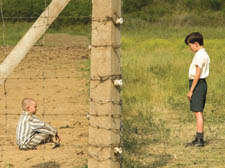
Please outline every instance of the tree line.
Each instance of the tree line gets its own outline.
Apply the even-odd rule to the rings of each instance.
[[[148,22],[155,22],[158,18],[163,17],[169,17],[176,12],[180,14],[184,13],[191,13],[195,15],[206,16],[214,16],[214,12],[221,17],[225,17],[225,0],[122,0],[122,8],[123,16],[130,16],[134,18],[142,19]],[[21,17],[26,18],[26,21],[32,21],[28,18],[38,17],[49,3],[52,1],[50,0],[2,0],[2,5],[3,13],[4,17],[9,18],[13,22],[21,20]],[[83,23],[90,23],[91,19],[92,0],[72,0],[69,4],[60,15],[61,16],[57,20],[58,22],[66,24]]]

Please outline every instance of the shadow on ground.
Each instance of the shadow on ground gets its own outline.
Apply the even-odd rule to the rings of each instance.
[[[60,165],[58,163],[51,161],[50,162],[46,162],[38,164],[31,166],[31,168],[60,168]]]
[[[173,159],[172,155],[166,154],[159,155],[153,154],[149,154],[148,156],[151,160],[153,159],[154,161],[146,161],[140,162],[142,161],[138,161],[135,159],[130,159],[126,158],[123,163],[124,168],[125,167],[134,168],[159,168],[167,165],[169,161]],[[146,159],[146,156],[145,157]]]

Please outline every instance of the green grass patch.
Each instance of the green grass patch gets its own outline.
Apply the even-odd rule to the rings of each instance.
[[[123,133],[124,149],[124,155],[123,164],[125,168],[148,168],[165,167],[169,168],[180,167],[220,167],[223,165],[220,154],[223,150],[222,139],[225,139],[224,131],[222,127],[225,119],[224,115],[225,109],[224,93],[225,87],[224,82],[224,68],[225,62],[223,58],[225,51],[225,35],[223,32],[223,27],[203,27],[199,26],[191,27],[170,26],[166,27],[156,24],[148,24],[142,22],[140,27],[131,24],[130,27],[126,27],[122,28],[122,34],[123,78],[124,84],[122,93],[123,105],[123,117],[124,129]],[[194,55],[184,43],[184,39],[191,31],[198,31],[202,32],[205,38],[205,47],[209,54],[211,59],[210,70],[210,75],[207,80],[208,84],[208,91],[207,102],[204,114],[205,116],[205,131],[206,147],[202,149],[184,148],[185,143],[191,141],[195,133],[195,120],[194,116],[189,110],[189,103],[186,97],[188,90],[188,69]]]
[[[191,168],[202,167],[216,168],[224,167],[224,151],[223,144],[225,137],[224,132],[225,108],[224,92],[225,88],[224,67],[225,40],[224,27],[206,26],[167,26],[160,24],[151,24],[139,20],[131,19],[121,28],[122,54],[122,62],[123,86],[122,93],[123,105],[122,109],[123,127],[122,137],[123,145],[123,168],[149,168],[166,167],[164,168],[185,167]],[[210,75],[208,79],[208,91],[207,102],[204,114],[205,118],[205,131],[206,147],[201,149],[195,148],[184,148],[185,143],[191,141],[195,132],[195,119],[193,115],[189,110],[189,103],[186,97],[188,90],[188,72],[189,66],[192,60],[193,54],[184,43],[185,36],[193,31],[198,31],[202,32],[205,38],[205,47],[209,54],[211,60],[210,69]],[[7,45],[15,45],[18,41],[28,29],[31,25],[28,23],[22,23],[18,24],[6,24],[5,35],[5,40]],[[74,35],[83,35],[91,37],[91,27],[86,25],[70,26],[58,29],[53,26],[47,31],[50,33],[68,33]],[[87,79],[90,72],[90,58],[81,62],[80,71],[87,72]],[[2,33],[0,38],[2,41]],[[0,28],[1,33],[3,28]]]
[[[84,166],[76,166],[72,168],[88,168],[88,166],[86,165],[82,165]]]
[[[23,22],[19,22],[17,23],[5,23],[0,29],[1,34],[0,35],[0,45],[14,45],[22,38],[26,31],[30,28],[32,24],[31,23]],[[4,40],[3,38],[4,36]]]
[[[14,23],[10,22],[6,22],[3,24],[5,25],[0,27],[0,45],[9,45],[13,46],[17,44],[19,41],[31,27],[33,23],[29,22],[16,22]],[[47,31],[47,33],[65,33],[73,35],[78,35],[87,36],[90,40],[91,38],[91,25],[89,24],[82,24],[76,25],[62,26],[56,25],[59,23],[56,23],[50,26],[50,27]]]

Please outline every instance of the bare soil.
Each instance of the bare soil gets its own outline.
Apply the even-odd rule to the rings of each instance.
[[[44,46],[34,46],[29,53],[16,68],[4,85],[0,85],[0,168],[79,168],[84,166],[87,162],[88,123],[86,116],[89,109],[88,100],[88,75],[86,71],[81,71],[89,55],[88,48],[89,41],[87,37],[79,36],[73,36],[65,34],[48,34],[44,37],[44,41],[40,40],[37,44],[44,44]],[[24,151],[20,151],[16,144],[16,139],[15,135],[18,118],[22,111],[21,106],[21,100],[26,97],[31,97],[37,101],[38,107],[37,116],[57,129],[61,138],[61,147],[52,149],[53,144],[48,144],[40,146],[37,150]],[[4,59],[13,47],[5,47],[0,47],[0,60]]]

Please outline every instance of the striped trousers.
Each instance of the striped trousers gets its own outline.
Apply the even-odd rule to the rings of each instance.
[[[19,147],[20,150],[23,150],[36,149],[37,146],[41,144],[44,144],[49,142],[53,142],[52,137],[53,139],[53,136],[48,134],[40,133],[36,133],[32,138],[28,144],[24,145]]]

